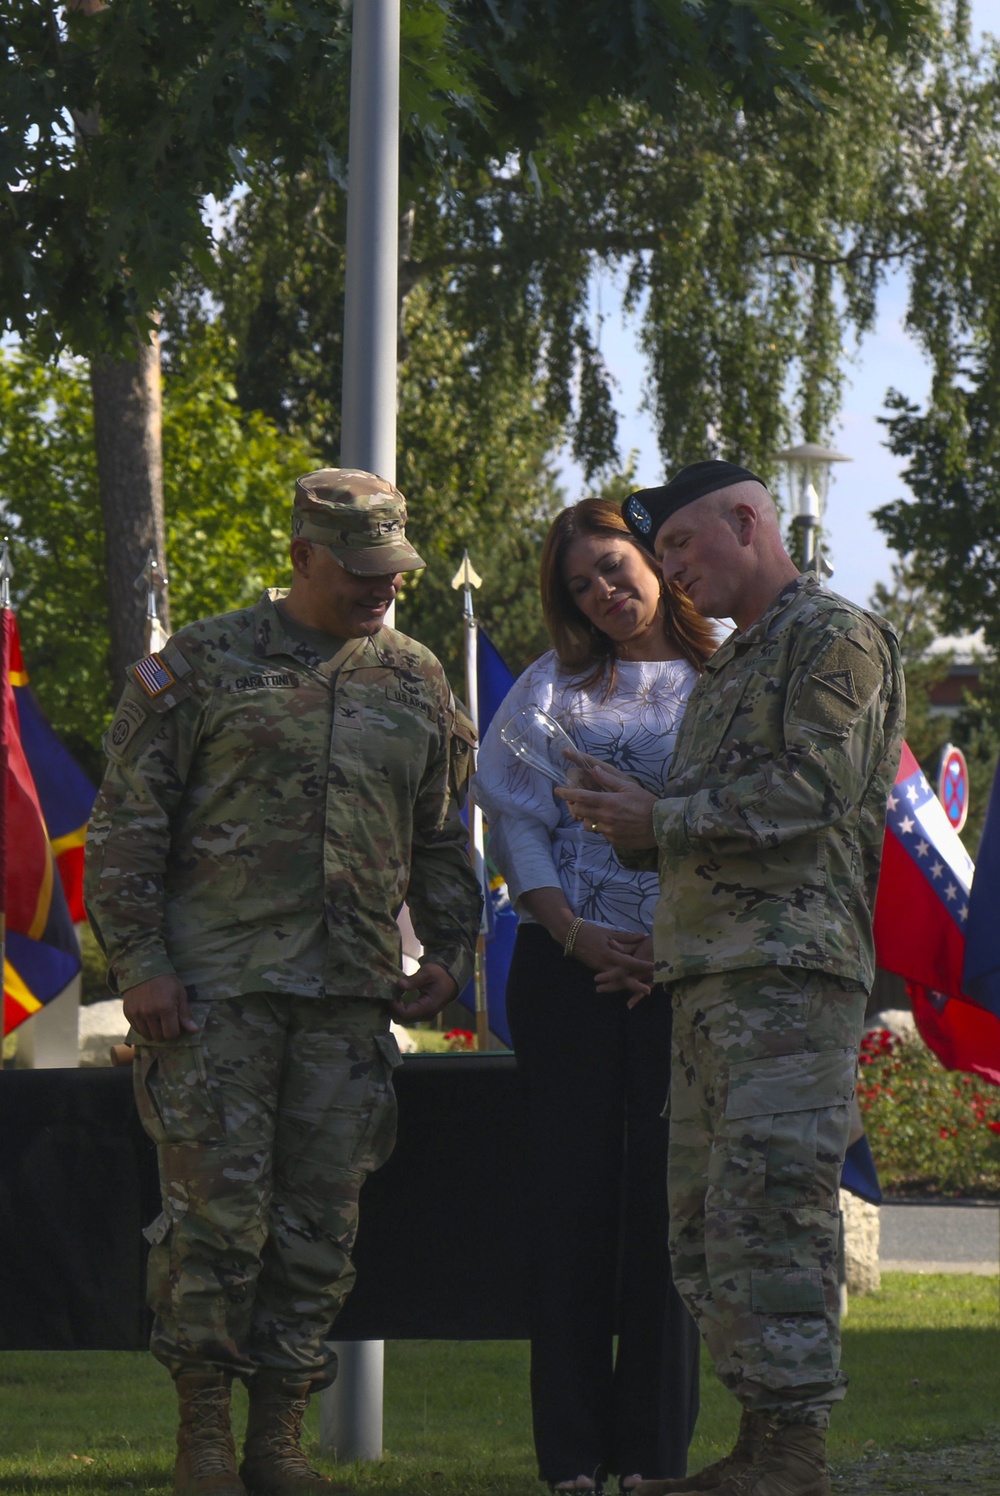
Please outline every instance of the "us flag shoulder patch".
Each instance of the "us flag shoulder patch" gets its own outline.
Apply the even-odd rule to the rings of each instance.
[[[154,653],[137,662],[133,669],[136,679],[148,696],[153,697],[158,696],[176,681],[176,677],[163,662],[158,654]]]

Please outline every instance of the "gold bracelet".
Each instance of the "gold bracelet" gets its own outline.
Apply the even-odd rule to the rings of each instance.
[[[568,957],[572,955],[573,950],[578,933],[585,922],[582,917],[575,917],[569,928],[564,945],[564,956]]]

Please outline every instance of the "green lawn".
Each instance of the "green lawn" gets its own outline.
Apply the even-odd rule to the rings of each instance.
[[[835,1413],[830,1456],[853,1490],[908,1490],[919,1496],[937,1486],[888,1484],[883,1474],[873,1484],[857,1486],[857,1470],[887,1471],[894,1453],[995,1437],[1000,1433],[998,1280],[969,1276],[886,1275],[881,1295],[852,1301],[845,1327],[845,1364],[852,1381],[847,1403]],[[0,1493],[79,1493],[83,1496],[160,1491],[169,1484],[175,1423],[174,1391],[164,1371],[143,1353],[0,1353]],[[386,1349],[385,1459],[350,1472],[360,1490],[373,1496],[533,1496],[541,1490],[534,1478],[527,1392],[527,1347],[521,1342],[391,1342]],[[730,1446],[738,1412],[706,1368],[703,1375],[703,1409],[692,1451],[693,1469]],[[237,1392],[237,1428],[243,1417],[243,1393]]]

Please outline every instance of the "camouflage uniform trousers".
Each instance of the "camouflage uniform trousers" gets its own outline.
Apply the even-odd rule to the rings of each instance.
[[[387,1161],[395,1141],[396,1111],[391,1072],[400,1061],[384,1004],[361,1000],[321,1001],[256,993],[235,998],[190,1004],[200,1031],[171,1042],[151,1043],[136,1036],[135,1093],[143,1127],[157,1145],[163,1212],[145,1233],[151,1242],[146,1295],[155,1317],[150,1350],[174,1373],[193,1366],[218,1365],[246,1378],[262,1367],[293,1372],[318,1388],[332,1382],[337,1362],[329,1343],[331,1326],[356,1277],[350,1258],[357,1230],[359,1192],[367,1174]]]
[[[820,1427],[828,1425],[831,1404],[845,1396],[846,1378],[840,1370],[838,1188],[850,1127],[849,1115],[866,997],[864,989],[821,972],[762,966],[718,973],[674,983],[668,1184],[674,1281],[700,1328],[721,1380],[747,1408]]]

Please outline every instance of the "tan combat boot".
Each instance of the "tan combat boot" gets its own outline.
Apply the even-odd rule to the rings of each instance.
[[[174,1496],[246,1496],[245,1489],[237,1473],[235,1447],[230,1424],[230,1400],[231,1378],[228,1373],[214,1369],[181,1372],[175,1379],[180,1403],[180,1423],[177,1436],[177,1455],[174,1472]]]
[[[806,1425],[771,1423],[763,1450],[753,1464],[734,1471],[717,1486],[696,1486],[688,1496],[833,1496],[825,1460],[825,1430]]]
[[[310,1384],[291,1375],[260,1371],[248,1382],[249,1410],[243,1461],[239,1472],[251,1496],[355,1496],[350,1488],[332,1482],[310,1465],[301,1448],[302,1421],[309,1400]]]
[[[632,1489],[632,1496],[672,1496],[677,1493],[713,1490],[720,1486],[725,1478],[742,1467],[751,1465],[763,1448],[771,1419],[770,1414],[756,1413],[744,1408],[736,1441],[730,1453],[694,1475],[673,1479],[645,1481]]]

